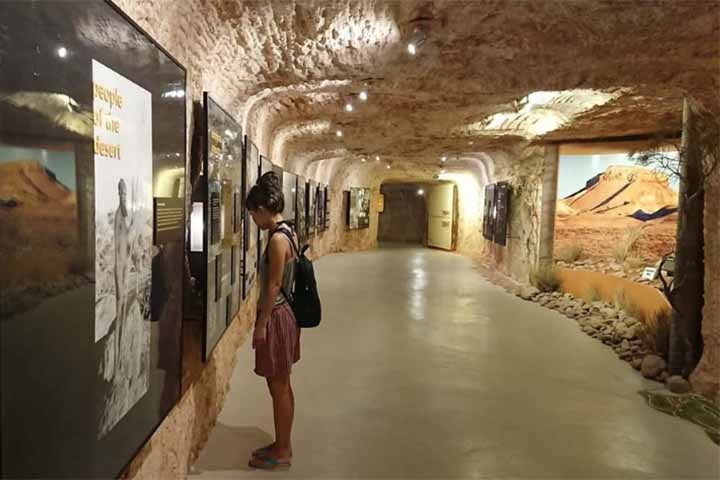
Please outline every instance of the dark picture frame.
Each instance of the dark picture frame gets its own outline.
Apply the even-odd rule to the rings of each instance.
[[[76,198],[65,206],[76,216],[63,224],[76,231],[72,239],[57,252],[77,258],[73,271],[54,282],[53,289],[25,304],[4,304],[14,293],[2,300],[0,423],[0,477],[113,478],[120,475],[153,434],[179,399],[181,389],[184,235],[177,235],[177,209],[181,209],[184,227],[187,70],[173,56],[110,0],[79,4],[75,2],[0,3],[5,36],[12,48],[4,52],[3,69],[12,69],[13,74],[0,78],[0,89],[5,94],[0,104],[0,166],[10,148],[29,150],[61,149],[70,153],[75,177],[68,189]],[[101,289],[100,275],[91,283],[97,259],[106,254],[95,244],[100,232],[92,203],[108,192],[96,187],[98,176],[109,178],[108,172],[94,168],[93,158],[110,152],[93,144],[93,121],[104,125],[94,108],[93,83],[101,68],[124,84],[146,92],[153,126],[143,132],[152,137],[151,172],[153,180],[162,176],[163,182],[152,183],[148,217],[154,249],[149,259],[150,282],[129,294],[123,308],[140,308],[142,330],[125,325],[127,337],[148,341],[148,352],[141,355],[141,377],[132,379],[137,393],[126,408],[108,410],[108,403],[125,395],[113,382],[130,350],[119,348],[113,373],[107,369],[109,340],[119,328],[116,314],[109,330],[98,333],[97,293]],[[22,105],[13,100],[15,91],[52,96],[66,102],[64,116],[47,116],[40,103]],[[63,172],[50,165],[37,173],[63,183]],[[86,30],[101,24],[109,35],[87,37]],[[128,180],[127,191],[129,202],[139,189]],[[34,337],[17,337],[33,322]],[[122,41],[133,44],[133,55],[129,55]],[[170,218],[169,211],[157,212],[161,205],[174,209]],[[27,265],[41,257],[30,252]],[[144,246],[134,245],[135,253],[144,252]],[[17,356],[14,345],[24,347]]]

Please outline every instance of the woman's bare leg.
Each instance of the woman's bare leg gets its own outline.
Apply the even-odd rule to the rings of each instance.
[[[283,375],[268,379],[269,387],[273,402],[273,409],[275,429],[275,442],[271,450],[273,455],[277,458],[282,459],[288,459],[292,456],[291,437],[291,433],[294,414],[294,396],[291,387],[289,375]]]

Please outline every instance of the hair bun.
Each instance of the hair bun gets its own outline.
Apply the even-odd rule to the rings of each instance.
[[[282,190],[281,184],[280,180],[275,172],[269,171],[262,175],[257,181],[257,185],[258,185],[269,190]]]

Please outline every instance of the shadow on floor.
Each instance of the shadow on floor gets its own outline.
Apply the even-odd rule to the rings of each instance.
[[[252,451],[273,441],[273,436],[257,427],[233,427],[219,422],[214,428],[209,440],[200,457],[192,470],[191,475],[196,475],[208,471],[219,471],[234,470],[247,471],[254,470],[247,465]]]

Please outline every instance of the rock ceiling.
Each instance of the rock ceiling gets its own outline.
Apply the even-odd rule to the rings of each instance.
[[[636,135],[680,130],[682,97],[689,94],[706,108],[720,115],[720,4],[717,0],[703,1],[523,0],[421,1],[342,0],[308,1],[274,0],[257,1],[207,0],[200,2],[145,2],[127,0],[119,2],[132,16],[151,24],[154,17],[163,24],[152,29],[180,44],[179,36],[191,38],[187,43],[193,68],[202,72],[201,89],[224,91],[234,111],[244,112],[246,125],[261,149],[281,163],[294,158],[315,160],[382,156],[383,161],[436,164],[442,155],[464,155],[507,147],[529,136],[517,130],[497,131],[504,124],[496,120],[492,131],[481,131],[496,114],[518,112],[522,98],[536,91],[596,90],[610,99],[597,104],[569,106],[572,112],[545,134],[548,140]],[[409,38],[425,38],[414,57],[406,51]],[[564,110],[576,100],[570,95],[563,95]],[[356,97],[364,88],[369,94],[367,103]],[[354,104],[354,112],[344,110],[347,101]]]

